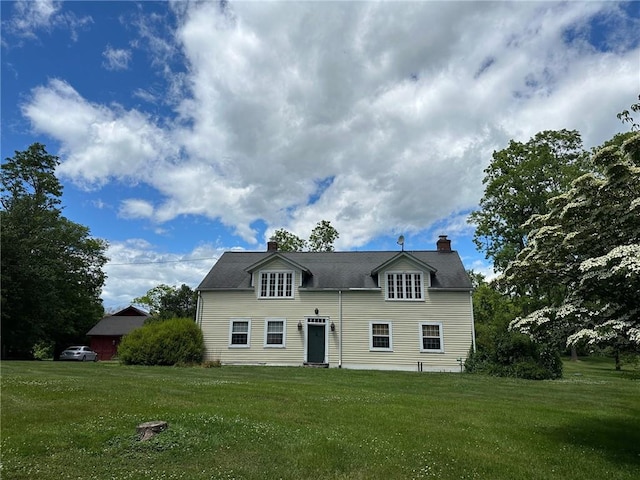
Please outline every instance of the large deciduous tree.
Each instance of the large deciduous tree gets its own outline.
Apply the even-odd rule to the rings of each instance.
[[[132,303],[144,306],[149,308],[151,314],[155,319],[188,318],[195,319],[197,303],[197,293],[187,285],[183,284],[179,287],[173,287],[165,284],[161,284],[149,290],[144,296],[135,298]]]
[[[278,250],[283,251],[287,251],[294,252],[303,251],[307,245],[305,240],[290,232],[284,229],[277,229],[271,237],[270,240],[276,242],[278,245]]]
[[[558,287],[562,297],[513,322],[512,327],[538,337],[561,333],[568,335],[567,344],[581,342],[613,346],[615,351],[640,347],[640,228],[640,134],[618,135],[592,157],[594,173],[586,174],[573,181],[569,191],[550,199],[548,212],[534,216],[525,224],[529,243],[505,272],[507,281],[535,286]]]
[[[306,250],[314,252],[329,252],[334,251],[334,242],[339,236],[338,231],[331,225],[330,221],[322,220],[314,228],[311,233],[308,241],[301,238],[294,234],[283,229],[279,229],[275,231],[270,240],[278,243],[278,250],[283,251],[299,252]]]
[[[492,260],[496,271],[503,271],[507,266],[527,244],[527,229],[521,226],[533,215],[546,213],[548,199],[567,190],[571,182],[586,171],[587,153],[583,150],[581,136],[576,130],[541,131],[527,142],[523,143],[512,140],[507,148],[493,153],[493,160],[485,170],[484,184],[485,192],[480,202],[480,209],[471,213],[469,222],[476,225],[474,241],[479,249],[484,252],[487,258]]]
[[[58,157],[48,154],[43,144],[35,143],[24,151],[18,151],[2,165],[1,229],[2,335],[2,357],[29,357],[37,344],[52,346],[55,355],[69,343],[84,340],[86,333],[102,315],[103,309],[100,294],[105,278],[102,268],[107,260],[105,256],[106,243],[102,240],[91,237],[88,228],[73,222],[61,215],[62,186],[54,174],[59,161]]]
[[[335,228],[326,220],[321,220],[312,231],[308,240],[309,250],[316,252],[330,252],[335,250],[333,244],[338,237],[339,239],[339,234]]]

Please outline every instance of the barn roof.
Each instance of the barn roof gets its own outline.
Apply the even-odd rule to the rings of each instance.
[[[102,318],[87,334],[89,336],[119,336],[127,334],[133,330],[142,326],[146,319],[151,316],[143,311],[131,306],[120,311],[108,316]]]

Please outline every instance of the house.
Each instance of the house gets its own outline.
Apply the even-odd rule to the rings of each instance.
[[[457,253],[451,250],[451,241],[442,235],[435,251],[279,252],[275,243],[270,241],[266,252],[225,252],[197,288],[199,294],[196,320],[204,335],[207,360],[220,360],[223,364],[304,365],[367,369],[438,371],[460,371],[462,363],[475,343],[470,280]]]
[[[111,315],[103,317],[87,334],[90,338],[90,345],[91,349],[98,353],[98,360],[110,360],[116,355],[118,347],[123,336],[135,329],[141,327],[150,315],[142,310],[130,306]]]

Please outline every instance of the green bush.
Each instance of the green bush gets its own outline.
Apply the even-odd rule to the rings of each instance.
[[[122,363],[130,365],[180,365],[201,363],[204,352],[204,345],[202,332],[192,319],[180,318],[146,324],[124,337],[118,348],[118,357]]]
[[[559,353],[549,346],[535,343],[528,336],[515,332],[504,332],[495,336],[492,341],[479,346],[475,352],[470,351],[465,364],[466,371],[470,373],[481,373],[504,377],[512,377],[536,380],[562,378],[562,363]]]

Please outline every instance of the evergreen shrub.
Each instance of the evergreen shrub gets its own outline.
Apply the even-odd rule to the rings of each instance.
[[[202,333],[200,329],[193,320],[184,318],[175,318],[168,320],[146,324],[125,336],[119,346],[118,351],[118,356],[121,362],[128,365],[175,365],[198,364],[202,361],[204,353],[204,343]]]

